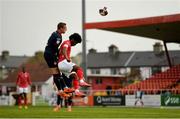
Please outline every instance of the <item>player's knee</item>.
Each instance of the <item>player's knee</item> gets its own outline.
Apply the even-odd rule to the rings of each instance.
[[[77,75],[76,72],[71,72],[70,76],[68,76],[72,79],[75,79]]]
[[[73,68],[74,71],[78,71],[76,70],[80,69],[80,67],[76,65],[74,65]]]

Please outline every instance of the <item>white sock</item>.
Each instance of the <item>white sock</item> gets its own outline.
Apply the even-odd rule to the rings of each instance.
[[[59,90],[59,92],[63,92],[63,90]]]
[[[79,92],[79,89],[76,89],[75,92]]]
[[[85,81],[82,79],[81,78],[80,83],[83,83]]]

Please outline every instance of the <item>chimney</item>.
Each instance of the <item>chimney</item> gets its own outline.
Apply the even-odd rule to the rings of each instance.
[[[91,48],[90,50],[89,48],[89,53],[97,53],[96,49]]]
[[[161,55],[163,52],[163,47],[161,43],[160,42],[156,42],[153,46],[153,50],[155,55]]]
[[[112,44],[113,45],[109,46],[109,52],[111,55],[115,55],[118,51],[119,53],[118,47]]]
[[[2,58],[1,56],[2,60],[7,60],[9,56],[9,51],[5,50],[6,51],[2,51]]]

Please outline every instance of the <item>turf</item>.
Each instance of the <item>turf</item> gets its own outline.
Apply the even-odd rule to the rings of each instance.
[[[18,107],[12,106],[13,107],[3,106],[5,107],[0,107],[0,118],[180,118],[180,109],[174,108],[149,108],[143,107],[145,108],[135,107],[137,108],[133,107],[73,107],[73,111],[72,112],[68,112],[67,113],[66,108],[62,108],[59,112],[53,112],[52,109],[54,108],[50,107],[29,107],[27,110],[23,109],[19,110]]]

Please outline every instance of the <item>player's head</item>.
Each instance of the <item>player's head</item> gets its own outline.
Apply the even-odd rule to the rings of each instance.
[[[74,46],[79,43],[81,43],[82,39],[80,35],[77,33],[75,33],[69,36],[69,40],[71,41],[71,45]]]
[[[57,27],[57,31],[64,34],[67,30],[67,28],[66,23],[61,22],[59,23],[58,23]]]
[[[23,64],[22,68],[22,72],[26,72],[25,66]]]

